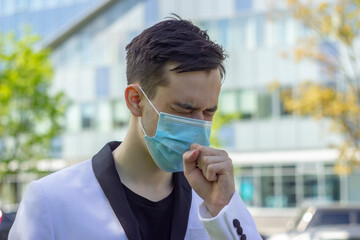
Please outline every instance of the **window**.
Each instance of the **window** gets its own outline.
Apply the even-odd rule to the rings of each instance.
[[[349,224],[350,222],[350,214],[348,211],[332,210],[334,211],[329,210],[325,210],[322,212],[320,212],[320,217],[318,221],[318,224],[321,225],[334,225]]]
[[[238,112],[237,97],[237,91],[230,90],[232,91],[223,91],[220,95],[220,104],[218,104],[222,107],[219,110],[224,113],[231,113]]]
[[[62,147],[62,138],[60,137],[56,137],[51,140],[51,157],[54,158],[59,158],[61,157]]]
[[[254,118],[255,115],[257,110],[257,99],[256,92],[252,90],[244,90],[239,93],[238,105],[239,103],[239,110],[242,115],[242,118],[245,119],[249,119]]]
[[[29,4],[29,5],[31,9],[32,10],[34,11],[39,10],[41,9],[43,4],[42,1],[43,0],[32,0],[31,4]],[[9,0],[11,1],[13,0]]]
[[[111,105],[109,101],[101,101],[97,103],[97,110],[96,108],[97,116],[97,120],[96,125],[97,123],[97,129],[98,129],[103,132],[109,131],[112,129],[111,124],[112,118],[111,120],[112,115],[111,110]]]
[[[252,7],[252,0],[236,0],[235,3],[235,8],[237,11],[246,10],[250,10]]]
[[[241,177],[240,192],[241,197],[245,204],[251,206],[255,205],[254,204],[254,181],[253,177]]]
[[[227,46],[228,48],[229,43],[230,27],[230,23],[228,19],[223,19],[218,22],[219,38],[220,44],[226,48]]]
[[[66,117],[66,125],[67,131],[72,132],[76,132],[80,130],[81,126],[81,121],[80,106],[76,104],[72,104],[67,110]]]
[[[96,75],[95,80],[96,82],[95,86],[96,86],[95,90],[96,92],[96,96],[101,97],[105,97],[109,95],[109,69],[106,67],[96,68]]]
[[[335,175],[326,175],[325,178],[325,196],[327,200],[334,201],[339,201],[340,199],[340,181],[339,176]]]
[[[1,12],[5,15],[9,15],[14,13],[16,6],[16,4],[14,0],[2,0],[1,2],[0,0],[1,4],[1,10],[2,8]]]
[[[256,16],[256,43],[257,47],[262,47],[264,44],[264,36],[265,38],[264,29],[265,19],[264,15],[261,14]]]
[[[5,15],[6,11],[5,13],[6,7],[6,0],[2,0],[1,2],[0,0],[0,14],[1,16]]]
[[[306,164],[302,163],[297,165],[290,164],[278,165],[252,165],[242,166],[236,173],[237,188],[245,203],[250,206],[267,207],[277,207],[292,208],[300,206],[307,201],[316,201],[325,197],[331,202],[337,202],[341,200],[340,195],[340,178],[336,175],[325,172],[323,167],[315,167],[314,164]],[[360,222],[360,211],[352,210],[353,214],[357,214],[357,221]],[[355,216],[352,216],[353,221],[355,221]],[[318,220],[320,215],[317,216]]]
[[[86,103],[81,105],[81,125],[82,129],[90,129],[95,127],[95,107],[94,105],[89,103]]]
[[[85,32],[86,33],[79,34],[77,45],[78,43],[78,51],[80,56],[80,60],[79,64],[85,65],[89,65],[93,60],[92,50],[93,48],[91,38],[89,33]]]
[[[274,186],[275,186],[274,176],[262,176],[261,179],[261,187],[262,205],[264,207],[274,207],[275,205],[275,190]]]
[[[245,34],[246,40],[246,49],[254,49],[256,45],[256,19],[254,18],[249,18],[247,22],[246,20]]]
[[[318,195],[318,185],[317,176],[315,175],[305,175],[303,176],[304,188],[304,198],[305,200],[312,199],[317,199]]]
[[[282,206],[285,207],[295,207],[296,205],[296,193],[295,189],[296,184],[295,180],[295,176],[282,176]]]
[[[245,48],[246,44],[246,29],[248,24],[248,20],[246,17],[242,17],[237,19],[236,18],[235,27],[233,30],[234,36],[235,37],[234,46],[235,47]]]
[[[117,100],[112,102],[112,120],[113,128],[120,128],[126,126],[129,121],[129,110],[128,110],[124,101]]]
[[[337,45],[335,43],[328,41],[323,41],[320,45],[320,50],[321,54],[325,56],[326,61],[321,61],[319,62],[320,68],[320,75],[322,80],[325,81],[336,78],[338,73],[338,64],[336,64],[336,63],[339,53]]]
[[[27,4],[27,0],[17,0],[15,1],[16,9],[17,12],[26,10],[28,2]]]
[[[293,92],[292,93],[292,88],[290,87],[281,87],[280,90],[280,97],[279,95],[280,101],[280,115],[283,116],[291,115],[291,112],[286,109],[284,105],[283,98],[286,96],[292,96]]]
[[[282,46],[284,46],[286,43],[287,36],[286,35],[286,26],[288,19],[284,19],[283,21],[278,20],[274,23],[276,23],[276,44]]]
[[[258,117],[261,118],[266,118],[271,117],[273,111],[272,106],[272,94],[268,92],[265,92],[258,95],[258,102],[257,100],[258,106]]]

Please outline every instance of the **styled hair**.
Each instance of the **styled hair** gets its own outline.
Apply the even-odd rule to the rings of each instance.
[[[158,23],[153,26],[146,29],[136,37],[126,46],[127,56],[127,69],[126,71],[128,84],[139,83],[142,88],[147,94],[151,98],[155,96],[157,86],[166,86],[168,83],[164,76],[164,67],[169,63],[175,63],[179,65],[170,70],[178,73],[196,71],[203,71],[219,69],[222,79],[226,73],[223,62],[227,56],[221,46],[211,41],[206,31],[201,30],[200,28],[194,25],[191,21],[182,19],[174,14],[176,16]]]

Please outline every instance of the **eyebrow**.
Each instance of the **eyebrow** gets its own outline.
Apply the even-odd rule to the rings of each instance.
[[[177,102],[173,104],[184,109],[195,111],[201,109],[198,107],[196,107],[190,104],[186,103],[183,103]],[[216,112],[216,111],[218,107],[216,104],[215,106],[205,109],[205,111],[212,112]]]

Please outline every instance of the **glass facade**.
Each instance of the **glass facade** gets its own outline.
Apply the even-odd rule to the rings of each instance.
[[[291,88],[281,88],[275,91],[271,91],[266,88],[259,88],[257,89],[235,89],[223,90],[220,94],[220,106],[219,111],[226,113],[236,112],[241,113],[241,120],[251,120],[261,119],[278,118],[283,116],[290,115],[290,113],[284,109],[283,103],[281,97],[282,92],[287,91],[291,91]]]
[[[252,0],[236,0],[235,5],[237,11],[239,11],[250,10],[252,7]]]
[[[272,165],[248,166],[242,166],[236,170],[236,186],[244,202],[249,206],[255,207],[276,208],[291,208],[300,206],[307,202],[315,202],[319,201],[326,202],[331,202],[345,200],[340,198],[340,177],[333,172],[333,165],[329,164],[322,164],[318,163],[316,169],[313,169],[314,174],[309,174],[307,170],[307,166],[301,163],[295,164],[286,164],[282,165],[278,164]]]
[[[31,31],[43,37],[46,37],[57,32],[60,28],[70,21],[76,16],[101,0],[66,0],[68,1],[50,0],[0,0],[0,32],[5,33],[15,31],[16,34],[22,34],[22,27],[30,27]]]

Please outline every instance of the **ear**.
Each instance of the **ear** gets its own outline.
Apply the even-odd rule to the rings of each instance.
[[[140,103],[141,101],[140,93],[141,95],[141,90],[140,90],[138,85],[134,84],[129,84],[125,89],[125,98],[126,104],[132,115],[133,115],[136,117],[141,116],[142,114]]]

